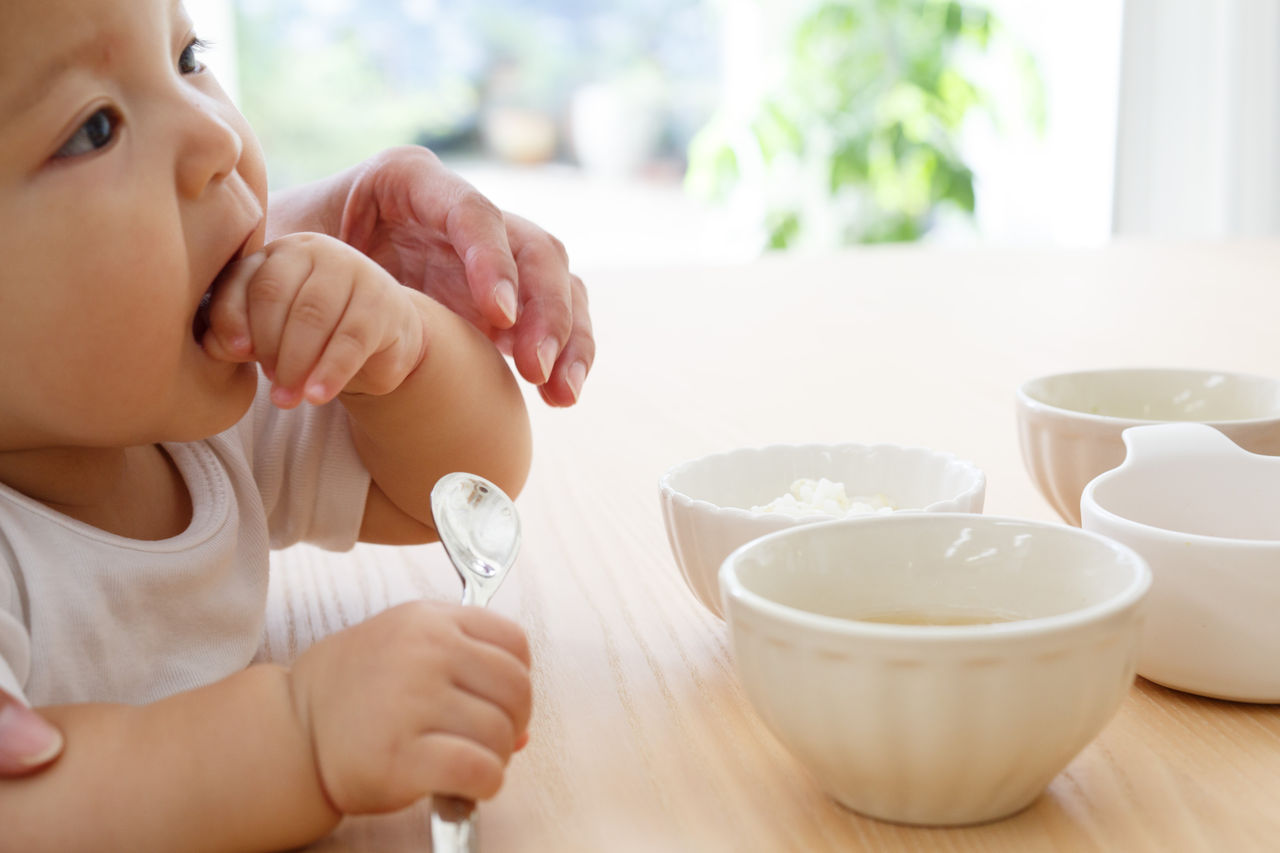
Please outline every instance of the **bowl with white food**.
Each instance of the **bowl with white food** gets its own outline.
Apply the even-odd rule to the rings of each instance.
[[[779,444],[735,449],[699,457],[673,466],[660,478],[659,491],[665,528],[676,563],[694,596],[715,615],[724,618],[718,574],[722,562],[734,549],[756,538],[789,527],[840,518],[911,511],[981,513],[987,480],[981,468],[950,453],[926,448],[884,444],[837,443],[833,444]]]

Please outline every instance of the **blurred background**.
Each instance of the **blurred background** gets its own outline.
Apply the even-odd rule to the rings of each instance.
[[[339,171],[391,144],[428,145],[499,205],[533,219],[566,242],[576,267],[739,261],[770,251],[819,251],[874,242],[1088,246],[1127,236],[1202,240],[1275,233],[1280,223],[1280,50],[1280,3],[1267,0],[1079,0],[1069,4],[922,0],[264,0],[187,0],[200,34],[213,45],[204,57],[262,138],[274,189]]]

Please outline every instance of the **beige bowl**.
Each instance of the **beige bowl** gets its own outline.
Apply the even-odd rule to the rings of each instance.
[[[749,699],[769,728],[833,799],[862,814],[890,821],[926,825],[959,825],[998,819],[1026,807],[1114,715],[1132,683],[1140,628],[1140,606],[1150,585],[1150,571],[1135,551],[1096,534],[1067,526],[962,514],[904,513],[797,527],[757,539],[731,554],[720,571],[737,673]],[[956,622],[992,614],[1013,620],[983,624],[894,624],[860,620],[886,614]]]
[[[1251,452],[1280,456],[1280,381],[1264,377],[1217,371],[1156,368],[1136,368],[1083,371],[1046,376],[1026,381],[1016,392],[1020,446],[1024,463],[1038,489],[1064,520],[1080,525],[1080,499],[1086,484],[1098,475],[1120,465],[1126,455],[1121,435],[1128,427],[1154,423],[1182,421],[1208,423]]]
[[[825,478],[843,484],[850,496],[884,496],[899,510],[978,513],[983,509],[986,475],[974,465],[941,451],[884,444],[846,444],[775,445],[740,449],[697,458],[673,467],[662,476],[659,487],[663,517],[671,548],[684,578],[696,598],[718,616],[723,616],[717,571],[732,550],[758,536],[793,526],[832,519],[827,515],[800,517],[751,510],[786,494],[796,480]]]

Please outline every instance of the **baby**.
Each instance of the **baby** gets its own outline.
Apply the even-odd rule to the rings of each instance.
[[[424,602],[398,606],[318,642],[288,667],[251,663],[263,628],[269,549],[305,540],[341,550],[357,542],[432,542],[429,485],[449,470],[474,471],[515,494],[528,472],[531,440],[522,395],[495,341],[555,406],[575,401],[595,352],[583,293],[557,242],[527,222],[500,214],[422,150],[397,149],[327,181],[276,199],[269,219],[263,159],[251,131],[202,65],[190,20],[176,0],[5,0],[0,13],[0,689],[34,707],[65,734],[63,756],[39,774],[0,781],[0,850],[276,849],[297,846],[327,834],[344,814],[394,811],[435,792],[485,799],[498,791],[509,756],[523,743],[531,709],[528,646],[519,626],[485,610]]]

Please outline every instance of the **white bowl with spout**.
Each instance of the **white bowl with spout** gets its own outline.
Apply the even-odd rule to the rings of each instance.
[[[1216,429],[1203,424],[1175,423],[1132,427],[1122,434],[1127,453],[1122,464],[1089,482],[1081,499],[1083,527],[1130,546],[1148,561],[1154,578],[1136,667],[1139,675],[1169,687],[1210,697],[1251,702],[1280,702],[1280,458],[1247,452]]]

